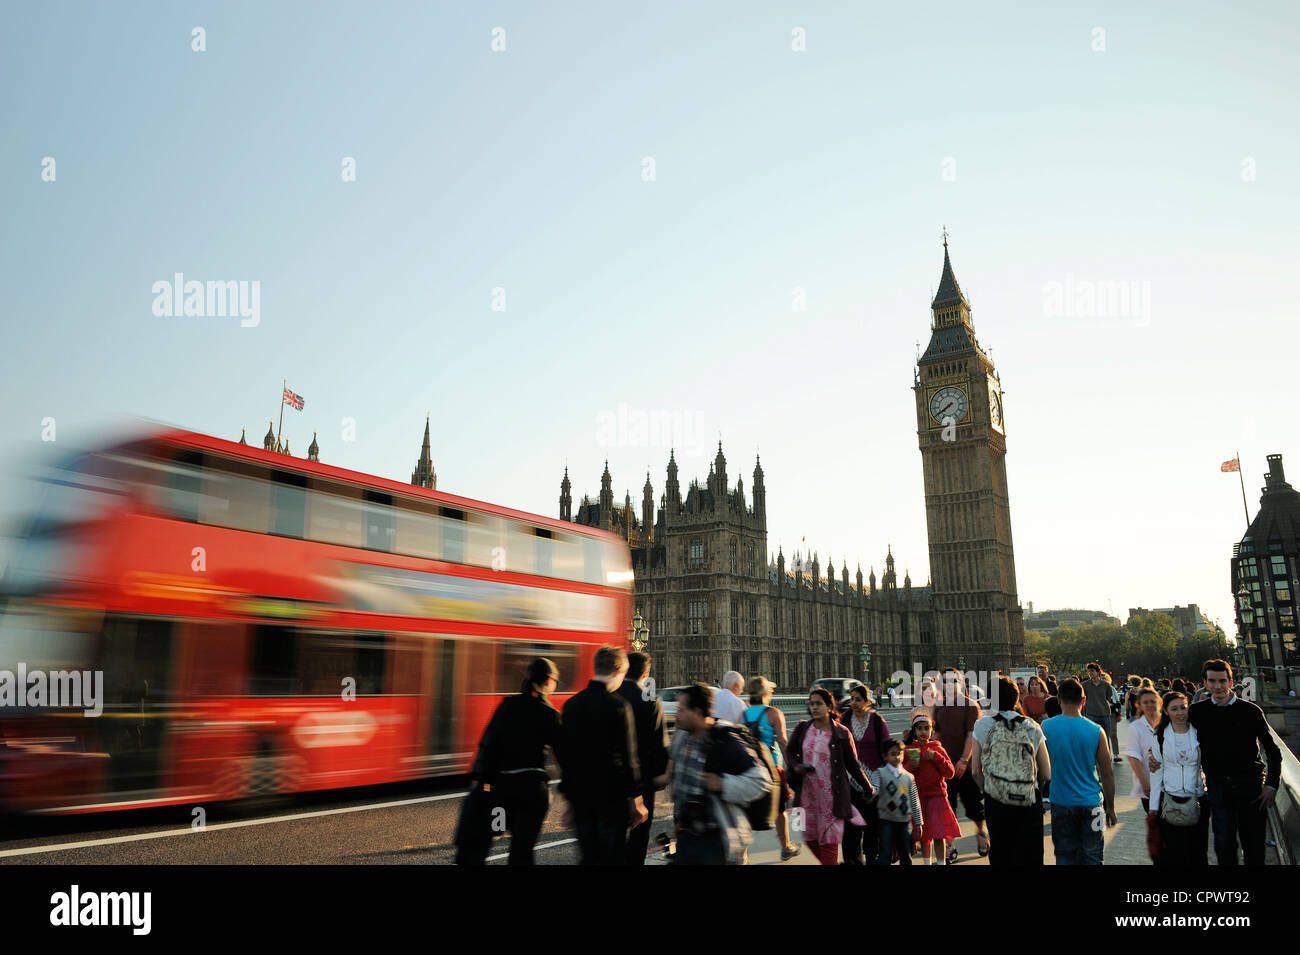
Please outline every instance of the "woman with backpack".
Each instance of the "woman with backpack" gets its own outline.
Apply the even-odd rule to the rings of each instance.
[[[810,718],[800,722],[792,735],[787,748],[788,763],[795,792],[794,806],[801,810],[804,840],[822,865],[836,865],[846,823],[861,826],[866,822],[853,804],[849,779],[855,779],[868,800],[874,798],[874,791],[859,763],[851,732],[835,720],[835,707],[832,694],[823,687],[815,687],[809,692],[808,705]]]
[[[989,865],[1042,865],[1044,848],[1042,793],[1051,776],[1050,761],[1043,731],[1035,719],[1021,715],[1017,707],[1019,690],[1008,678],[1001,677],[998,684],[998,708],[995,714],[983,717],[975,723],[971,769],[974,779],[984,792],[984,803],[990,839]]]
[[[866,686],[857,686],[850,693],[850,708],[840,715],[840,720],[851,733],[860,765],[867,776],[882,765],[881,743],[890,738],[890,732],[883,719],[874,709],[873,701]],[[851,825],[846,827],[843,843],[843,854],[846,865],[875,864],[879,853],[878,830],[878,817],[875,802],[862,793],[855,780],[850,779],[851,799],[867,824],[862,827]]]
[[[781,846],[781,858],[783,862],[795,857],[802,848],[790,841],[787,808],[791,793],[787,779],[785,754],[788,743],[784,713],[769,703],[777,685],[761,676],[755,676],[749,680],[746,688],[749,704],[743,715],[745,726],[760,743],[768,747],[778,774],[777,795],[778,800],[775,827]]]
[[[1197,730],[1189,724],[1187,697],[1182,692],[1170,692],[1162,700],[1163,713],[1156,729],[1148,766],[1159,766],[1150,773],[1150,814],[1158,818],[1161,846],[1156,865],[1205,867],[1208,863],[1208,830],[1210,810],[1204,799],[1205,789]]]

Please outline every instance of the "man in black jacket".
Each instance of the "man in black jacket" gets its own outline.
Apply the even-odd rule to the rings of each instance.
[[[1206,796],[1211,809],[1216,857],[1220,866],[1237,866],[1237,845],[1239,836],[1245,865],[1264,865],[1266,814],[1275,799],[1280,777],[1281,753],[1270,732],[1262,709],[1255,703],[1236,697],[1232,691],[1232,674],[1230,664],[1218,659],[1205,662],[1202,673],[1211,696],[1188,707],[1189,722],[1196,729],[1206,781]],[[1261,747],[1268,764],[1260,756]]]
[[[633,714],[629,705],[617,692],[629,668],[623,649],[607,645],[598,648],[593,663],[593,680],[562,707],[561,743],[558,754],[563,774],[559,788],[569,802],[563,817],[565,827],[575,827],[583,865],[623,865],[626,861],[628,828],[646,820]]]
[[[653,820],[656,791],[665,782],[659,778],[665,774],[667,766],[667,733],[661,703],[655,691],[654,683],[649,678],[651,663],[650,657],[646,653],[634,652],[628,656],[628,674],[617,691],[632,709],[636,728],[637,750],[642,776],[641,794],[647,814],[646,821],[633,827],[629,833],[627,848],[627,864],[632,865],[644,865]]]

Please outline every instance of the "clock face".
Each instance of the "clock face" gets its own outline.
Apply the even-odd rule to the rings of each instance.
[[[1000,431],[1003,429],[1003,412],[1000,394],[997,384],[994,380],[990,379],[988,384],[989,390],[989,400],[990,416],[992,425]]]
[[[969,401],[966,395],[960,388],[950,386],[941,389],[932,396],[930,403],[930,412],[935,421],[943,424],[946,419],[951,418],[954,422],[962,420],[966,415],[969,405]]]

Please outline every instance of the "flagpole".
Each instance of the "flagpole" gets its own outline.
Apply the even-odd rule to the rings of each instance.
[[[1243,498],[1243,509],[1245,513],[1247,529],[1249,528],[1250,522],[1246,496],[1244,488],[1244,479],[1241,468],[1239,450],[1236,453],[1238,464],[1239,481],[1241,482],[1241,487]]]
[[[283,380],[279,424],[277,430],[276,445],[275,450],[278,452],[281,446],[280,438],[282,429],[284,400],[284,389],[287,389],[287,378]],[[1244,498],[1244,489],[1243,491],[1243,500]]]

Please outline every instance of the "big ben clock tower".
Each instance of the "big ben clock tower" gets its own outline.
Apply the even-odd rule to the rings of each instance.
[[[1023,614],[1017,597],[1005,462],[1006,446],[1000,377],[974,335],[969,305],[956,280],[949,257],[947,235],[945,231],[943,274],[932,305],[932,334],[927,348],[918,360],[914,384],[920,450],[922,454],[937,655],[944,665],[955,665],[962,658],[970,669],[997,670],[1025,663]]]

